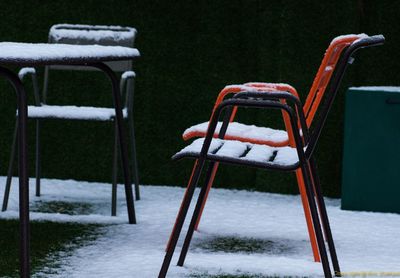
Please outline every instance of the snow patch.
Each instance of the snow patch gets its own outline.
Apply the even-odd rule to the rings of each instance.
[[[248,125],[236,122],[230,122],[225,136],[228,137],[249,138],[253,140],[266,141],[271,141],[279,143],[288,142],[288,135],[286,131],[282,130],[278,130],[266,127],[260,127],[253,125]],[[204,137],[207,132],[209,122],[205,122],[193,126],[185,130],[182,137],[190,137],[190,134],[201,133]],[[222,122],[218,122],[213,136],[218,136],[219,133],[222,126]]]
[[[134,78],[136,75],[137,74],[133,71],[126,71],[121,75],[121,79]]]
[[[28,74],[36,74],[36,72],[35,68],[29,67],[25,67],[23,68],[18,72],[18,76],[20,80],[23,80],[24,76]]]
[[[113,108],[92,107],[84,106],[67,106],[45,105],[39,106],[28,106],[28,117],[33,118],[54,118],[63,119],[90,120],[107,121],[112,120],[115,116],[115,109]],[[123,110],[123,117],[126,118],[127,116],[127,110],[125,107]]]
[[[35,179],[30,179],[30,202],[60,200],[68,202],[86,202],[99,205],[95,214],[86,216],[77,216],[31,212],[31,219],[63,221],[67,218],[71,221],[111,224],[104,227],[104,232],[90,244],[81,247],[69,254],[55,256],[59,269],[49,270],[43,276],[40,270],[33,277],[110,278],[125,278],[131,277],[150,278],[157,277],[165,254],[164,250],[184,193],[185,188],[162,186],[141,186],[142,200],[135,203],[138,220],[138,225],[128,225],[123,186],[118,185],[118,217],[110,217],[111,184],[42,179],[42,197],[34,197]],[[190,248],[184,267],[176,266],[183,239],[190,221],[186,221],[168,273],[168,277],[187,277],[191,274],[249,274],[271,276],[323,277],[322,264],[314,262],[307,232],[300,196],[212,188],[198,232],[194,234],[192,247],[198,246],[216,237],[230,237],[251,238],[276,242],[286,245],[291,251],[287,253],[243,253],[211,252],[198,248]],[[327,209],[342,272],[399,272],[400,242],[400,214],[345,211],[340,210],[340,200],[326,198]],[[0,218],[18,217],[18,179],[13,179],[8,212],[0,212]],[[0,177],[0,192],[4,191],[5,177]],[[185,169],[185,175],[189,177],[191,169]],[[192,214],[193,206],[187,215]]]
[[[353,90],[362,91],[376,91],[393,92],[400,92],[400,86],[361,86],[359,87],[350,87],[349,89]]]
[[[133,48],[118,46],[86,45],[56,44],[36,43],[0,42],[0,61],[7,63],[19,62],[32,63],[59,62],[68,62],[68,60],[82,60],[83,63],[86,60],[100,60],[105,59],[108,61],[134,58],[140,55],[138,50]]]
[[[65,39],[74,39],[72,40],[86,39],[93,40],[98,42],[101,40],[107,40],[118,41],[131,40],[133,41],[137,32],[135,28],[129,27],[114,26],[96,25],[69,24],[55,24],[50,29],[49,36],[53,38],[55,42]]]

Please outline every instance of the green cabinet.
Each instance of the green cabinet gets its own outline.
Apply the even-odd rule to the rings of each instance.
[[[400,213],[400,87],[354,87],[347,90],[346,97],[344,135],[344,145],[342,179],[342,209]]]

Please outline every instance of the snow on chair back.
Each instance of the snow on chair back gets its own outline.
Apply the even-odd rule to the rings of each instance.
[[[129,27],[114,26],[94,25],[68,24],[56,24],[51,27],[49,32],[48,41],[50,43],[75,44],[82,45],[93,45],[116,46],[133,47],[137,31],[135,28]],[[120,72],[128,71],[132,69],[132,60],[125,61],[109,62],[107,64],[113,71]],[[87,67],[73,67],[69,66],[68,70],[74,69],[79,70],[92,70]],[[51,66],[51,69],[67,69],[66,67],[60,66]]]

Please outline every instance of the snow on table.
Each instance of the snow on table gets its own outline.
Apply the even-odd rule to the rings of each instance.
[[[127,60],[140,56],[139,50],[133,48],[118,46],[86,45],[55,44],[39,43],[27,43],[5,42],[0,42],[0,64],[34,65],[39,64],[69,64],[78,63],[82,64],[88,62]]]
[[[184,267],[176,266],[184,235],[179,242],[167,277],[187,277],[191,274],[219,274],[223,273],[236,274],[245,273],[275,276],[323,277],[321,264],[314,262],[306,228],[300,197],[296,196],[245,191],[218,189],[212,189],[206,206],[199,231],[195,233]],[[50,256],[49,260],[55,262],[46,269],[39,270],[33,277],[110,278],[152,278],[157,277],[165,252],[165,247],[184,193],[185,188],[162,186],[142,186],[142,200],[136,203],[138,225],[127,225],[126,207],[124,200],[123,187],[119,187],[118,217],[109,217],[110,207],[111,186],[107,184],[43,179],[43,197],[34,197],[35,180],[31,178],[31,205],[39,201],[85,202],[94,206],[95,212],[89,215],[69,215],[32,212],[30,217],[34,220],[65,221],[84,223],[103,223],[105,231],[94,241],[75,250],[71,254],[60,252],[59,256]],[[343,272],[400,272],[400,215],[388,213],[356,212],[340,210],[340,199],[326,199],[327,207],[340,264]],[[199,244],[203,243],[218,236],[235,236],[273,241],[285,247],[286,252],[249,254],[239,253],[212,252],[199,248]],[[10,197],[9,211],[0,213],[0,218],[18,218],[18,180],[14,179]],[[0,177],[0,191],[4,190],[5,178]],[[186,234],[188,222],[181,233]],[[190,168],[185,174],[190,175]],[[56,264],[59,268],[53,269]]]

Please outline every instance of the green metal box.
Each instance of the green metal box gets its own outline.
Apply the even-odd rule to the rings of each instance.
[[[346,98],[344,136],[344,145],[342,179],[342,209],[349,210],[357,210],[383,212],[393,212],[400,213],[400,87],[355,87],[347,89]]]

